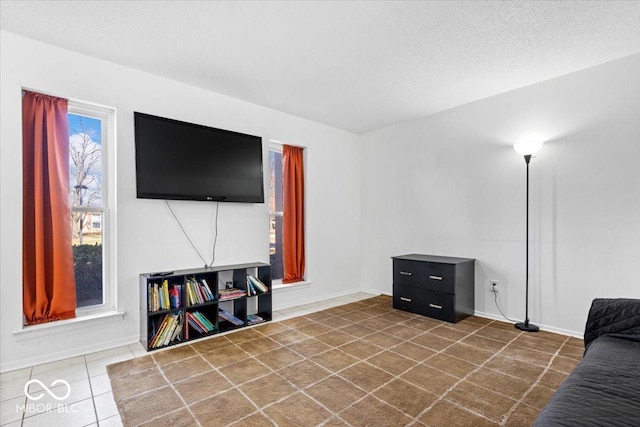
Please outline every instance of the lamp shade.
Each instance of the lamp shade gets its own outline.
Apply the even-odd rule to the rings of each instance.
[[[528,140],[517,143],[513,146],[515,151],[522,155],[532,155],[536,153],[543,145],[543,141],[535,140]]]

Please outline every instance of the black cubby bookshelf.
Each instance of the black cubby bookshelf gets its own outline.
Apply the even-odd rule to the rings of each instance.
[[[160,273],[148,273],[140,275],[140,320],[140,340],[146,350],[150,351],[256,324],[272,320],[272,304],[271,265],[263,263],[244,264],[182,270]],[[255,276],[264,286],[267,291],[254,291],[256,287],[247,285],[247,275]],[[226,299],[221,299],[220,292],[230,288],[239,290]],[[233,317],[231,321],[226,319],[227,313]]]

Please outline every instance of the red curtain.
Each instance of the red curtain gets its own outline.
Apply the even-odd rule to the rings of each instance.
[[[304,223],[304,182],[303,159],[303,148],[284,145],[283,150],[283,248],[284,277],[282,283],[290,283],[304,280],[305,264]]]
[[[27,325],[71,318],[75,317],[76,299],[72,246],[71,219],[69,200],[69,166],[68,123],[67,116],[68,100],[25,91],[23,95],[23,302],[23,310]]]

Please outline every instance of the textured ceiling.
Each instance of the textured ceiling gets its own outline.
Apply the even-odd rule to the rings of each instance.
[[[569,2],[447,1],[410,2],[400,1],[316,2],[110,1],[0,1],[0,29],[169,78],[360,134],[455,107],[466,103],[640,52],[640,1],[573,1]]]

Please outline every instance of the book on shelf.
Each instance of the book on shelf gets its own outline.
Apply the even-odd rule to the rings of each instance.
[[[240,319],[225,310],[220,308],[219,311],[219,316],[224,319],[237,326],[245,325],[244,324],[244,322]]]
[[[215,329],[215,325],[203,314],[197,311],[196,311],[186,313],[188,323],[199,333],[206,333],[211,332]]]
[[[247,283],[249,288],[249,286],[255,291],[254,296],[258,293],[265,293],[269,291],[268,287],[261,281],[253,275],[247,274]]]
[[[164,280],[161,284],[157,283],[149,283],[148,288],[148,310],[151,311],[167,310],[175,308],[179,308],[182,304],[182,285],[175,284],[169,285],[168,280]]]
[[[246,296],[246,291],[241,289],[233,288],[229,288],[231,289],[223,289],[219,290],[219,300],[221,301],[238,298]]]
[[[204,325],[200,324],[200,323],[191,313],[187,312],[187,321],[189,325],[199,333],[205,333]],[[188,340],[188,327],[186,333],[186,337]]]
[[[247,322],[250,326],[251,325],[264,322],[266,320],[260,316],[256,314],[250,314],[248,315],[247,316]]]
[[[163,292],[162,293],[162,309],[169,309],[170,307],[170,302],[168,280],[164,279],[162,284],[162,288]]]
[[[205,279],[197,279],[194,277],[187,279],[186,285],[187,295],[187,305],[191,305],[202,304],[211,301],[215,299],[215,297],[211,291]]]
[[[153,335],[148,344],[148,348],[156,348],[164,346],[176,340],[181,340],[180,334],[182,330],[182,312],[167,313],[163,318],[160,325]]]
[[[205,278],[202,278],[201,281],[204,287],[203,289],[204,289],[206,293],[209,297],[209,300],[211,300],[215,299],[215,297]]]

